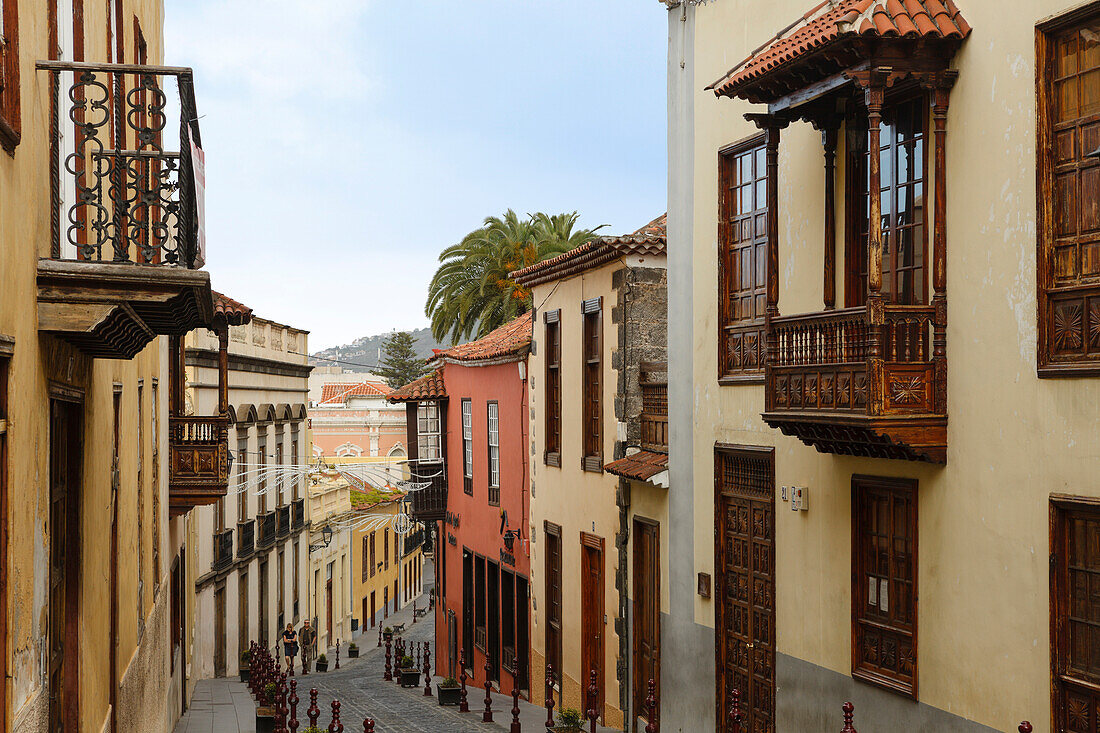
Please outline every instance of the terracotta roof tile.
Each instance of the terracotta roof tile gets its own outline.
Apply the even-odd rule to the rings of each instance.
[[[621,459],[605,464],[604,469],[610,473],[627,478],[642,481],[647,481],[668,468],[668,454],[660,453],[642,450]]]
[[[532,312],[528,312],[499,327],[480,339],[444,350],[437,350],[436,354],[438,358],[447,359],[463,362],[488,360],[524,354],[530,345],[532,338]]]
[[[231,298],[215,291],[212,291],[214,303],[214,320],[223,320],[230,325],[243,325],[249,323],[252,317],[252,309]]]
[[[438,368],[409,384],[399,388],[388,395],[387,399],[391,402],[411,402],[429,400],[446,399],[447,395],[443,377],[443,368]]]
[[[333,404],[344,404],[348,398],[360,396],[369,397],[384,397],[393,392],[385,383],[364,381],[356,383],[330,383],[323,385],[321,399],[318,405]]]
[[[756,51],[711,87],[719,95],[734,95],[738,89],[799,58],[839,41],[858,36],[965,39],[972,29],[952,0],[839,0],[839,2],[822,2],[770,42]]]
[[[510,273],[510,277],[523,286],[527,287],[573,275],[602,265],[624,255],[664,255],[666,251],[667,214],[664,214],[633,233],[628,235],[598,237],[565,253]]]

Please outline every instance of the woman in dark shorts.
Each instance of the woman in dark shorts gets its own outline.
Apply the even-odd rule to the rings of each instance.
[[[293,628],[292,624],[288,623],[282,634],[282,639],[287,670],[293,670],[294,659],[298,652],[297,635]]]

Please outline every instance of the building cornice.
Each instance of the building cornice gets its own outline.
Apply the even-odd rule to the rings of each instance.
[[[302,378],[308,378],[313,368],[307,364],[293,364],[279,360],[229,353],[229,370],[234,371],[269,374],[267,375]],[[185,359],[186,365],[213,369],[217,369],[218,354],[214,350],[187,348]]]

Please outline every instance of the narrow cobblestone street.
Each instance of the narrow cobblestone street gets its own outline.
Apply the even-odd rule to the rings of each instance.
[[[377,630],[355,636],[362,656],[348,660],[345,647],[341,649],[341,669],[336,671],[334,649],[327,650],[330,672],[297,676],[299,703],[298,708],[299,732],[308,726],[309,689],[318,689],[319,727],[326,731],[331,718],[331,703],[335,698],[341,702],[341,722],[348,733],[358,733],[366,716],[375,718],[377,733],[480,733],[510,729],[512,698],[493,692],[494,723],[483,723],[484,688],[468,687],[469,713],[461,714],[456,708],[439,706],[435,697],[435,686],[442,678],[433,674],[433,697],[423,697],[423,689],[406,689],[383,679],[385,662],[384,647],[378,647]],[[190,707],[175,727],[174,733],[255,733],[255,706],[246,685],[234,677],[205,680],[198,682]],[[407,624],[403,638],[408,642],[434,643],[434,625],[430,613],[413,624],[412,604],[386,620],[390,624]],[[538,733],[544,732],[545,710],[520,700],[522,731]],[[425,565],[425,585],[430,588],[432,581],[431,563]],[[429,600],[425,594],[416,600],[416,608],[424,608]],[[603,733],[613,729],[597,727]]]

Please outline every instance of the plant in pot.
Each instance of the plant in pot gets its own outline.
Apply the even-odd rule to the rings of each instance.
[[[243,684],[249,682],[250,678],[250,670],[251,654],[249,650],[245,650],[241,652],[239,659],[239,672],[240,680]]]
[[[556,719],[556,725],[550,729],[556,733],[572,733],[583,729],[584,720],[579,710],[573,708],[565,707],[558,711]]]
[[[351,642],[347,649],[347,653],[349,658],[357,658],[359,655],[359,647],[355,642]]]
[[[437,698],[439,706],[459,706],[461,699],[461,689],[457,680],[453,677],[447,677],[436,685],[437,689]]]
[[[314,726],[308,726],[302,733],[325,733],[324,729]]]
[[[393,630],[390,626],[386,626],[383,630],[383,636],[384,640],[388,641],[392,641],[393,635]]]
[[[256,733],[274,733],[275,729],[275,701],[278,689],[276,683],[269,683],[261,690],[260,699],[256,707],[255,723]]]
[[[413,659],[409,656],[403,656],[398,664],[400,679],[400,683],[402,687],[419,687],[420,683],[421,672],[415,666]]]
[[[328,668],[328,661],[326,656],[323,652],[317,659],[315,665],[315,670],[318,672],[327,672]]]

